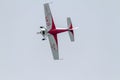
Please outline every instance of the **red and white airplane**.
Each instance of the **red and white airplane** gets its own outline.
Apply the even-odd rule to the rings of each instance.
[[[53,18],[51,12],[50,8],[48,3],[45,3],[44,6],[45,15],[46,25],[47,28],[46,28],[42,26],[39,27],[41,28],[40,32],[37,32],[37,34],[41,34],[43,37],[42,41],[43,40],[46,40],[47,35],[50,43],[50,44],[53,56],[54,60],[59,60],[58,44],[57,34],[60,33],[68,31],[70,38],[71,41],[74,41],[74,34],[73,29],[77,29],[75,28],[73,28],[70,17],[67,18],[67,20],[68,28],[64,29],[63,27],[63,29],[59,28],[55,28],[57,27],[55,26]]]

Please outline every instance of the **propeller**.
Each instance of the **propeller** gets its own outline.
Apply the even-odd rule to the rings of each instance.
[[[35,33],[38,34],[40,34],[40,32]]]

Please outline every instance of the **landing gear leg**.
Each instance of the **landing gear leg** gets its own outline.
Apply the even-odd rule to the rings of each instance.
[[[43,38],[42,41],[43,39],[43,41],[47,39]]]

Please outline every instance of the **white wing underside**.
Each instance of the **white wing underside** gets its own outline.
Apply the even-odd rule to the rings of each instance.
[[[57,37],[57,35],[54,36],[54,35],[49,34],[48,37],[50,44],[51,49],[53,56],[54,60],[59,60],[59,56],[57,43],[56,42],[55,37]]]

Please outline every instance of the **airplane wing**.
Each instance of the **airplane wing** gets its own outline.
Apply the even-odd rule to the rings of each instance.
[[[53,55],[54,60],[59,60],[58,45],[57,34],[55,35],[49,34],[48,37],[50,44],[50,45]]]
[[[44,4],[45,18],[47,27],[46,25],[47,29],[47,31],[49,31],[55,29],[56,29],[53,18],[51,12],[50,8],[48,3],[46,3]],[[49,38],[50,45],[52,52],[54,60],[59,60],[58,46],[57,34],[48,34],[48,38]]]
[[[46,25],[48,31],[52,29],[55,29],[55,26],[53,18],[51,12],[50,8],[48,3],[45,3],[44,5],[45,17],[46,23],[47,27]]]

